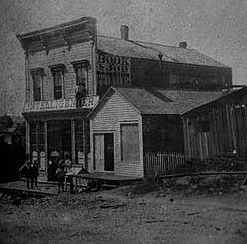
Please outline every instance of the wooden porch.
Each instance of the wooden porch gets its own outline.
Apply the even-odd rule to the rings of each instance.
[[[96,172],[92,173],[80,174],[77,176],[76,177],[85,179],[90,180],[96,180],[104,182],[109,182],[120,183],[120,184],[122,183],[138,181],[144,179],[141,177],[135,177],[127,176],[117,175],[112,173],[100,172]]]
[[[39,183],[38,181],[38,186],[33,188],[34,189],[27,188],[27,185],[25,181],[15,181],[13,182],[9,182],[0,184],[0,192],[10,194],[26,194],[31,196],[35,196],[39,197],[53,195],[57,195],[57,184],[51,184]]]

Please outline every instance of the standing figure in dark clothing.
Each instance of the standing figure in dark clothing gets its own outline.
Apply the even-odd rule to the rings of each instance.
[[[31,184],[31,189],[33,189],[34,175],[34,165],[30,162],[29,158],[26,163],[25,170],[25,174],[27,182],[27,187],[29,190],[30,186],[30,182]]]
[[[30,181],[30,177],[29,172],[30,174],[29,170],[30,172],[30,164],[31,164],[29,159],[27,159],[24,169],[24,174],[26,178],[27,186],[28,190],[29,189]]]
[[[29,178],[31,185],[31,189],[33,189],[34,183],[35,170],[34,163],[31,163],[29,169]],[[29,187],[29,182],[28,184],[28,189]]]
[[[59,166],[56,171],[56,175],[58,183],[58,192],[63,191],[64,191],[64,187],[65,173],[64,165],[62,164],[60,165]]]
[[[33,163],[34,167],[34,183],[37,188],[37,179],[39,174],[39,170],[37,160],[34,160],[34,165]]]

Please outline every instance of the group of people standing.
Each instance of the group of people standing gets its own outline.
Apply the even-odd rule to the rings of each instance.
[[[30,162],[30,160],[27,160],[25,167],[25,171],[24,173],[26,177],[27,181],[27,187],[29,190],[30,186],[32,190],[34,188],[34,184],[37,188],[37,180],[39,173],[38,164],[36,160],[33,161],[35,162]]]
[[[65,159],[60,159],[58,163],[58,166],[55,173],[56,179],[58,183],[58,192],[64,191],[66,190],[65,188],[69,182],[70,188],[70,192],[73,193],[73,179],[72,175],[68,174],[71,172],[72,164],[72,162],[69,157],[70,156],[66,156]],[[25,165],[24,171],[25,177],[26,175],[27,186],[28,190],[31,186],[31,189],[33,189],[35,185],[37,188],[37,180],[39,173],[39,169],[38,164],[36,159],[32,162],[28,159]]]
[[[58,183],[58,192],[64,191],[67,184],[68,182],[70,185],[70,191],[72,194],[73,190],[73,180],[72,176],[66,174],[70,173],[72,167],[72,163],[69,157],[68,156],[64,159],[66,160],[60,159],[58,163],[58,167],[56,171],[56,175]]]

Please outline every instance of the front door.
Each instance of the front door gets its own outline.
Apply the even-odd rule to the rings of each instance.
[[[114,134],[112,133],[105,133],[104,136],[104,170],[107,171],[114,171]]]
[[[109,171],[114,171],[114,134],[112,133],[103,133],[101,134],[94,134],[94,169],[98,172],[102,172],[106,171],[111,172]]]
[[[104,135],[102,134],[94,134],[94,170],[97,172],[103,172],[104,170]]]

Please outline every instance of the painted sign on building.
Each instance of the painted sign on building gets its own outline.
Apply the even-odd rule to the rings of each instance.
[[[98,84],[99,86],[112,85],[121,85],[130,84],[130,58],[116,55],[114,55],[99,53],[98,56],[97,68]]]
[[[75,109],[78,107],[78,103],[77,103],[75,98],[73,99],[61,99],[57,100],[43,101],[29,102],[25,103],[24,112],[33,112],[44,111],[63,110]],[[90,97],[86,97],[80,100],[80,108],[85,108],[90,109],[96,106],[98,102],[99,98],[98,96],[94,96]]]

